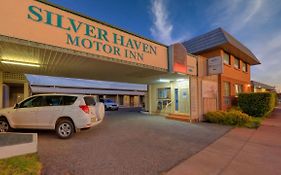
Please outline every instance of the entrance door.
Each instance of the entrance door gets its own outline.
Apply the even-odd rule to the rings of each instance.
[[[179,94],[178,96],[179,91],[176,87],[175,92],[175,111],[178,112],[179,108]]]

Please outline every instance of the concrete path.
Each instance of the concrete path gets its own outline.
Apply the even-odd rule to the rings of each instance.
[[[235,128],[212,144],[204,149],[202,151],[181,163],[166,173],[166,175],[221,175],[219,174],[228,175],[247,175],[251,174],[256,175],[281,175],[281,107],[275,109],[270,118],[266,119],[257,130],[242,128]]]

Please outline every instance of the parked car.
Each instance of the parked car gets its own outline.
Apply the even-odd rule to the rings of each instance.
[[[59,138],[65,139],[71,137],[74,132],[77,132],[84,128],[90,128],[102,122],[105,114],[104,103],[96,103],[94,97],[90,96],[82,95],[56,94],[42,94],[32,96],[18,103],[13,107],[0,110],[0,132],[6,132],[11,130],[20,128],[29,129],[48,129],[55,130]]]
[[[119,109],[119,105],[112,100],[110,99],[101,99],[100,102],[104,103],[105,109],[106,110],[118,110]]]

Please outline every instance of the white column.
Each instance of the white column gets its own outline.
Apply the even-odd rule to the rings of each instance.
[[[148,101],[147,99],[148,103],[148,106],[149,114],[152,114],[152,85],[148,85]]]
[[[0,109],[3,108],[3,92],[4,94],[3,89],[3,72],[0,72]]]
[[[24,82],[24,99],[30,96],[29,89],[29,85],[27,81],[25,84]]]

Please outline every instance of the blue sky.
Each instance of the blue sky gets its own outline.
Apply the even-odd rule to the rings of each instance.
[[[117,0],[78,0],[48,0],[51,2],[91,17],[140,35],[166,44],[171,44],[175,42],[183,41],[204,33],[216,28],[221,27],[247,46],[260,60],[263,64],[252,67],[252,79],[273,85],[281,84],[281,0]]]

